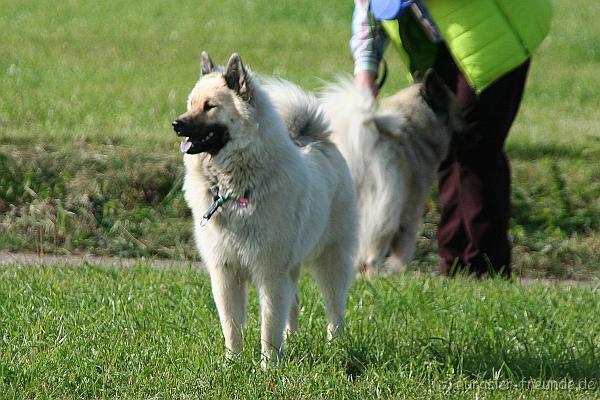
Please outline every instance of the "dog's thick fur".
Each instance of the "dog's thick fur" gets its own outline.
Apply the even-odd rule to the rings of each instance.
[[[414,84],[392,96],[382,100],[379,110],[369,90],[355,86],[350,80],[343,80],[328,87],[322,94],[322,101],[333,130],[332,139],[338,146],[348,162],[358,195],[359,221],[359,247],[356,267],[359,272],[371,273],[384,271],[393,272],[401,270],[413,257],[419,227],[437,168],[448,153],[452,132],[462,130],[463,124],[460,110],[454,96],[430,70],[421,82]]]
[[[242,344],[242,332],[246,311],[246,285],[252,282],[257,286],[261,313],[261,340],[264,366],[270,360],[276,364],[281,356],[285,335],[297,329],[299,308],[298,285],[301,266],[308,266],[323,294],[327,315],[329,337],[333,336],[343,327],[347,292],[352,280],[357,231],[356,201],[352,181],[345,160],[329,138],[328,126],[316,100],[291,83],[276,80],[262,86],[244,65],[237,54],[232,55],[225,69],[215,67],[207,54],[202,53],[201,76],[189,96],[187,111],[173,123],[179,136],[190,136],[184,142],[192,142],[192,146],[183,144],[185,171],[184,187],[185,198],[193,213],[195,240],[200,254],[210,274],[212,289],[229,355],[240,353]],[[203,215],[213,202],[211,187],[218,187],[219,193],[230,198],[203,227]]]

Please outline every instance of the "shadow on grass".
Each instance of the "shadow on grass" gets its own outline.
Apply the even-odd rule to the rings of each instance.
[[[415,340],[409,347],[399,346],[391,340],[385,342],[384,348],[374,352],[368,344],[369,340],[352,340],[346,344],[345,359],[345,371],[349,380],[355,380],[372,369],[383,369],[390,373],[400,370],[412,370],[425,372],[433,377],[442,377],[446,379],[450,376],[478,380],[490,380],[499,379],[520,382],[524,380],[554,380],[593,381],[600,378],[600,362],[593,352],[568,357],[560,356],[554,357],[550,354],[507,354],[506,349],[493,349],[494,343],[479,339],[462,347],[449,350],[449,344],[443,337]]]
[[[415,285],[407,274],[406,278],[366,280],[357,281],[362,305],[353,311],[362,316],[343,337],[341,343],[342,364],[349,379],[354,380],[364,375],[408,375],[427,380],[449,379],[504,380],[519,382],[526,380],[598,380],[600,376],[600,349],[597,341],[595,292],[589,291],[568,291],[538,287],[523,288],[503,279],[472,280],[466,278],[418,280]],[[583,316],[588,316],[587,326],[581,322]]]
[[[594,175],[574,176],[577,168],[554,161],[549,161],[543,166],[538,166],[540,170],[534,181],[528,181],[513,185],[512,208],[512,216],[514,224],[521,226],[528,233],[555,231],[585,233],[600,229],[600,209],[597,199],[600,195],[600,185],[590,181]]]

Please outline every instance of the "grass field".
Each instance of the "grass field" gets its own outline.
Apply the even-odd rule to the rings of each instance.
[[[523,107],[506,146],[513,166],[513,239],[515,269],[521,276],[588,279],[587,287],[567,289],[534,284],[525,287],[513,281],[425,278],[435,264],[435,226],[438,216],[437,198],[432,195],[411,272],[392,279],[358,280],[351,292],[346,336],[330,344],[325,344],[323,308],[311,280],[303,279],[301,329],[288,346],[288,362],[280,371],[259,370],[257,304],[252,292],[245,353],[233,363],[224,363],[221,335],[206,276],[190,268],[155,268],[145,264],[123,269],[85,264],[78,266],[11,266],[0,269],[0,397],[7,398],[182,398],[459,398],[597,398],[600,375],[600,303],[598,299],[600,258],[600,133],[596,124],[600,117],[600,3],[592,0],[557,0],[553,30],[534,57]],[[352,1],[189,1],[2,1],[0,10],[0,250],[194,259],[190,215],[181,194],[182,161],[169,123],[184,110],[186,96],[198,75],[200,50],[208,50],[215,61],[223,63],[234,51],[256,72],[288,78],[311,90],[353,68],[348,46]],[[390,78],[383,94],[391,93],[407,84],[401,62],[389,51]]]
[[[500,280],[477,281],[422,278],[409,274],[389,280],[358,281],[351,291],[347,316],[348,325],[345,335],[332,343],[326,343],[324,310],[317,289],[309,277],[302,280],[300,329],[287,346],[287,363],[279,370],[260,371],[258,306],[255,292],[250,292],[249,319],[244,353],[233,362],[225,363],[223,342],[207,276],[191,268],[154,268],[143,264],[124,269],[105,268],[93,265],[40,267],[15,266],[0,270],[0,324],[3,338],[0,342],[0,392],[2,398],[172,398],[325,398],[329,399],[400,398],[439,399],[597,398],[600,375],[600,318],[599,285],[573,289],[535,285],[524,287],[517,283]]]

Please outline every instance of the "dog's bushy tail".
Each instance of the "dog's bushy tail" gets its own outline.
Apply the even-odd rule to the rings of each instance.
[[[374,120],[377,114],[376,102],[368,89],[356,86],[350,78],[340,78],[337,82],[327,85],[319,95],[326,116],[331,120],[332,135],[331,139],[338,147],[347,161],[357,191],[359,207],[359,246],[356,259],[361,264],[377,259],[379,238],[392,235],[399,225],[401,207],[396,206],[404,201],[396,193],[399,170],[389,169],[389,153],[377,151],[381,139]]]
[[[280,79],[265,79],[265,88],[268,94],[283,120],[289,132],[291,139],[297,143],[304,144],[307,140],[312,141],[317,141],[326,140],[330,135],[329,124],[316,97],[307,93],[299,87],[291,82]]]
[[[321,101],[332,115],[344,115],[344,119],[350,116],[359,116],[359,118],[371,118],[376,109],[375,100],[367,88],[357,86],[350,77],[342,76],[334,83],[330,83],[321,91],[319,96]]]
[[[331,128],[334,133],[332,139],[340,148],[349,165],[354,181],[360,181],[364,171],[372,162],[363,155],[372,154],[372,150],[379,138],[373,122],[376,111],[375,99],[366,88],[358,87],[349,77],[340,77],[337,82],[329,84],[319,93],[319,98],[326,116],[330,120]]]

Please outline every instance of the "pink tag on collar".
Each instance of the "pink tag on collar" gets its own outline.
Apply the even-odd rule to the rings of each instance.
[[[239,206],[243,208],[247,207],[249,205],[250,201],[248,198],[242,197],[243,198],[239,198],[238,201]]]

